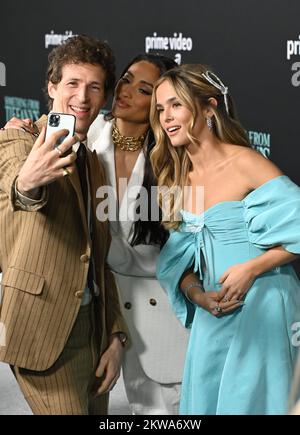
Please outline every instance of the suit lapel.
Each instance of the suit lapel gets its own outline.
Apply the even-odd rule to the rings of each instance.
[[[92,214],[94,214],[95,208],[95,201],[96,195],[95,197],[96,192],[95,179],[95,175],[94,170],[95,170],[93,162],[93,154],[95,153],[88,152],[87,155],[87,159],[88,177],[90,193],[91,209]],[[93,176],[90,175],[93,174]]]
[[[103,166],[99,164],[97,154],[94,150],[93,152],[87,152],[87,160],[89,179],[90,190],[91,206],[91,222],[94,233],[94,228],[98,228],[97,234],[98,238],[97,247],[94,246],[94,249],[98,250],[97,249],[105,245],[106,242],[101,239],[106,234],[108,221],[102,221],[97,218],[97,207],[98,203],[96,194],[98,188],[106,184],[106,180],[105,173]]]
[[[128,209],[133,210],[135,201],[143,182],[144,174],[145,157],[142,150],[138,157],[129,180],[127,180],[127,187],[119,207],[117,197],[114,146],[112,140],[112,133],[113,121],[98,121],[98,127],[91,131],[89,145],[91,149],[96,151],[100,161],[103,161],[108,181],[114,192],[114,198],[109,197],[113,202],[111,206],[113,210],[117,210],[116,220],[110,220],[110,227],[112,234],[121,234],[127,241],[130,236],[134,221],[132,216],[128,216]]]
[[[129,241],[131,232],[134,222],[134,212],[136,207],[135,203],[143,182],[144,175],[145,157],[142,149],[137,159],[128,182],[126,191],[124,193],[120,207],[119,217],[119,221],[122,234],[125,239]]]
[[[42,128],[46,126],[47,120],[47,115],[42,115],[35,123],[36,127],[37,127],[39,132],[41,132]]]
[[[119,214],[118,206],[116,184],[115,163],[114,150],[114,146],[112,142],[111,135],[113,121],[106,121],[102,123],[97,131],[97,137],[94,133],[94,136],[89,144],[92,150],[97,153],[97,157],[99,161],[103,163],[105,170],[106,178],[108,185],[112,187],[112,194],[108,196],[110,214],[111,212],[113,217],[110,220],[110,227],[112,232],[118,233],[119,231],[118,212]]]

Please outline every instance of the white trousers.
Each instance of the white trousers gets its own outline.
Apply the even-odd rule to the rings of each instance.
[[[181,387],[181,383],[163,384],[154,381],[147,376],[141,366],[133,346],[126,350],[122,370],[123,368],[123,376],[126,394],[128,399],[131,411],[133,415],[177,415],[178,413]]]

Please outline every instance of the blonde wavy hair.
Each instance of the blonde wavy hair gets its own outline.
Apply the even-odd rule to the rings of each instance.
[[[192,115],[187,134],[189,139],[192,143],[198,143],[198,139],[192,135],[198,112],[197,105],[202,109],[210,108],[213,113],[212,119],[213,123],[212,131],[221,142],[237,145],[249,146],[249,141],[246,133],[238,120],[231,95],[227,93],[227,108],[224,97],[220,89],[210,83],[202,74],[213,71],[206,66],[198,64],[194,65],[190,64],[177,67],[164,73],[155,84],[151,102],[150,121],[155,136],[156,144],[153,149],[150,157],[159,190],[158,199],[161,209],[168,210],[167,219],[163,218],[163,225],[168,229],[178,229],[181,221],[180,209],[182,205],[184,188],[187,184],[189,173],[191,169],[191,163],[184,146],[180,147],[173,147],[169,138],[161,126],[159,119],[159,113],[156,107],[156,90],[164,81],[168,81],[174,88],[180,102],[190,111]],[[210,104],[211,97],[217,101],[217,105]],[[176,195],[169,194],[176,191]]]

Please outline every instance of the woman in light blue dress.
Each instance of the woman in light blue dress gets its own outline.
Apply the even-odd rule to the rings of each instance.
[[[171,230],[171,236],[161,252],[158,264],[157,275],[163,287],[168,291],[170,302],[177,316],[187,328],[192,327],[186,359],[180,409],[181,414],[282,414],[287,411],[289,390],[298,346],[297,331],[300,319],[300,283],[290,263],[300,254],[300,189],[271,162],[249,147],[246,135],[235,115],[228,89],[218,77],[202,65],[187,65],[168,72],[157,82],[152,101],[151,120],[157,141],[151,157],[159,187],[182,188],[174,201],[164,192],[160,200],[162,208],[169,211],[165,215],[165,227]]]

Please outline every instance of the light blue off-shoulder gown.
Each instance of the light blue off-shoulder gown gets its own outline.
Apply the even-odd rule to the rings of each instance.
[[[267,249],[278,245],[293,253],[300,254],[300,189],[286,176],[278,176],[265,183],[249,194],[241,201],[225,201],[212,206],[200,216],[182,210],[183,221],[179,230],[172,232],[159,257],[157,272],[158,278],[168,293],[173,310],[184,325],[191,328],[191,332],[185,366],[180,410],[180,414],[282,414],[286,412],[295,358],[300,341],[299,335],[300,319],[300,284],[291,264],[275,268],[257,278],[247,294],[244,305],[232,314],[217,318],[198,306],[191,304],[179,290],[178,283],[184,271],[193,265],[203,281],[205,290],[218,290],[222,287],[218,282],[221,276],[230,266],[244,262],[261,254]]]

